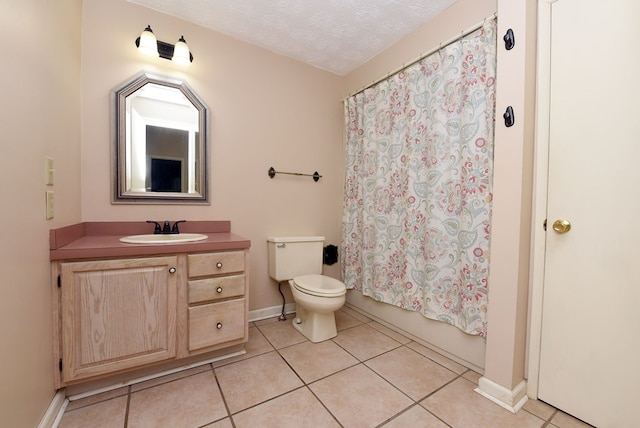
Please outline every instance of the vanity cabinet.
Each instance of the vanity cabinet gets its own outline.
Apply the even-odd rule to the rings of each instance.
[[[139,247],[122,245],[115,237],[84,238],[62,248],[67,252],[54,252],[51,260],[54,322],[54,362],[56,366],[55,387],[116,383],[190,365],[243,353],[248,337],[248,290],[249,242],[229,233],[218,238],[232,238],[231,243],[215,241],[218,235],[211,234],[207,241],[192,244]],[[113,255],[121,251],[137,252],[133,254]],[[103,245],[96,251],[92,245]]]
[[[68,382],[119,371],[175,358],[177,354],[176,341],[176,316],[178,281],[178,256],[164,256],[158,257],[93,261],[65,262],[59,264],[60,274],[60,300],[62,356],[60,362],[64,380]]]

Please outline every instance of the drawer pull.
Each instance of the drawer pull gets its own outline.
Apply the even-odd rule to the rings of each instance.
[[[216,265],[216,267],[220,269],[220,267],[221,269],[223,265],[222,262],[217,262]]]
[[[222,293],[223,290],[222,287],[217,287],[216,291],[218,292],[216,293]]]
[[[222,323],[218,322],[216,325],[217,330],[218,329],[221,329],[222,327]]]
[[[169,267],[169,272],[170,274],[174,274],[176,272],[176,268],[175,267],[171,267],[170,269]]]

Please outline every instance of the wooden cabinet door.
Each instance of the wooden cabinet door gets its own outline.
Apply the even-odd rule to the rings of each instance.
[[[149,258],[61,263],[62,381],[66,382],[115,372],[156,362],[176,358],[177,277],[177,256]]]

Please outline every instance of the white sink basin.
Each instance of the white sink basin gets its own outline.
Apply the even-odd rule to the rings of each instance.
[[[203,240],[207,239],[207,235],[195,233],[181,233],[179,234],[153,234],[133,235],[120,238],[120,241],[125,243],[142,244],[167,244],[191,242]]]

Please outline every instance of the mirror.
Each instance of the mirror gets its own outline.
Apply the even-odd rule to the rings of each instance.
[[[114,141],[113,148],[113,203],[208,203],[207,178],[208,108],[185,82],[174,79],[146,73],[141,73],[123,83],[112,91]]]

